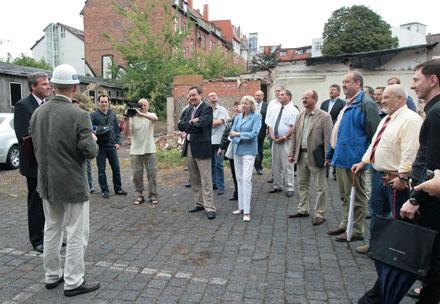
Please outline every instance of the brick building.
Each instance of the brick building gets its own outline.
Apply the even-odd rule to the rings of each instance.
[[[108,33],[113,37],[119,41],[124,41],[124,35],[130,27],[127,21],[115,12],[113,2],[123,7],[129,8],[129,1],[119,0],[87,0],[81,13],[84,18],[85,46],[85,58],[86,62],[95,75],[104,76],[108,76],[108,68],[113,60],[118,65],[124,68],[124,62],[121,57],[112,47],[110,42],[105,38],[104,33]],[[183,47],[182,51],[185,58],[192,58],[194,51],[205,53],[211,52],[218,48],[227,56],[234,53],[234,63],[240,63],[247,64],[247,58],[243,59],[239,53],[234,52],[234,45],[233,40],[226,37],[223,32],[226,29],[209,20],[208,4],[204,5],[203,14],[198,10],[193,9],[192,0],[156,0],[159,3],[165,1],[172,13],[176,12],[173,22],[175,31],[184,31],[188,30],[189,18],[194,24],[192,32],[188,38],[183,41]],[[162,5],[157,5],[154,9],[149,20],[152,26],[153,32],[158,32],[165,21],[165,12]],[[145,7],[145,0],[135,0],[139,8]]]
[[[274,46],[260,46],[259,49],[258,55],[270,54],[271,53],[276,52],[277,56],[276,59],[282,64],[303,64],[305,58],[311,57],[312,50],[312,46],[307,46],[295,48],[282,48],[281,45],[276,45]]]

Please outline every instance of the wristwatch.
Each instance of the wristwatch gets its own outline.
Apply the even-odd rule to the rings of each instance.
[[[411,197],[410,199],[409,197],[409,202],[414,206],[418,206],[419,204],[419,203],[415,198]]]
[[[403,176],[398,176],[401,182],[405,183],[409,181],[409,178],[407,178]]]

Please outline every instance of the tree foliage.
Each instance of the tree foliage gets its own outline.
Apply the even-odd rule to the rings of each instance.
[[[173,76],[181,74],[201,74],[206,78],[217,78],[245,70],[231,64],[232,57],[224,56],[219,50],[207,55],[195,52],[191,54],[193,59],[186,59],[183,55],[182,43],[191,33],[194,23],[188,20],[187,30],[175,31],[173,19],[177,16],[170,11],[168,0],[145,0],[145,7],[138,7],[135,1],[131,0],[127,8],[115,4],[116,12],[130,25],[125,34],[125,41],[119,41],[107,33],[104,34],[111,43],[114,49],[118,51],[125,62],[123,72],[119,66],[112,64],[112,75],[117,75],[117,80],[127,92],[126,97],[133,100],[137,100],[141,98],[147,98],[160,116],[164,118],[166,106],[166,97],[171,95]],[[152,28],[152,17],[158,8],[163,10],[165,21],[159,25],[160,30]]]
[[[398,47],[398,39],[392,36],[390,25],[383,20],[382,17],[367,7],[362,5],[354,5],[351,7],[343,7],[333,12],[325,25],[323,35],[324,42],[322,50],[322,54],[326,56],[363,52],[394,48]]]
[[[27,56],[23,53],[18,57],[12,60],[12,56],[9,52],[8,55],[5,61],[1,60],[0,59],[0,63],[4,63],[9,64],[26,67],[36,68],[41,69],[48,70],[52,70],[52,67],[46,62],[44,58],[42,58],[38,61],[31,57]]]
[[[266,53],[258,55],[253,58],[252,63],[249,67],[249,72],[265,71],[272,68],[276,67],[279,61],[278,59],[277,61],[277,55],[278,49],[277,49],[269,53]]]

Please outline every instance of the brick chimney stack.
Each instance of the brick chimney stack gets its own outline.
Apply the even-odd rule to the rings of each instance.
[[[193,9],[193,0],[187,0],[188,4],[188,7],[191,9]]]
[[[208,5],[209,4],[204,4],[203,9],[203,16],[208,22],[209,20]]]

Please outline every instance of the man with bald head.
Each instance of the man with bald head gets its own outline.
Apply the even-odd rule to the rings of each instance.
[[[262,116],[262,124],[259,135],[258,136],[258,154],[255,160],[254,166],[258,175],[262,175],[263,148],[264,142],[266,136],[267,130],[267,126],[265,122],[266,115],[268,106],[266,102],[264,102],[264,93],[261,91],[257,91],[255,94],[255,98],[257,106],[257,112],[261,114]]]
[[[410,110],[416,111],[416,106],[412,98],[408,94],[407,103],[406,102],[407,106]],[[390,77],[387,81],[387,85],[389,86],[395,84],[399,84],[401,83],[399,78],[394,76],[395,77]]]
[[[377,107],[373,100],[366,94],[363,88],[363,77],[361,73],[356,71],[352,71],[345,74],[342,85],[343,91],[346,96],[346,104],[339,115],[331,133],[330,146],[326,158],[326,166],[331,165],[336,167],[336,173],[340,197],[342,202],[342,207],[343,217],[338,227],[328,231],[328,235],[337,235],[335,240],[341,242],[347,241],[347,236],[346,231],[348,223],[348,215],[353,177],[351,169],[354,163],[359,163],[368,147],[380,121]],[[350,241],[363,240],[365,218],[368,200],[367,179],[367,174],[358,174],[356,177],[356,192],[354,204],[353,234]]]
[[[322,110],[317,107],[318,95],[315,90],[309,90],[304,93],[302,99],[305,110],[298,115],[289,149],[288,160],[291,163],[297,163],[298,173],[299,204],[297,213],[289,215],[290,218],[308,217],[310,206],[310,189],[311,175],[313,177],[317,195],[316,202],[314,210],[315,216],[313,220],[313,225],[320,225],[325,221],[327,184],[326,173],[326,169],[324,166],[324,156],[328,149],[331,130],[333,125],[331,117],[328,113]],[[320,152],[321,158],[316,154]]]
[[[138,102],[141,107],[136,109],[136,116],[127,118],[127,124],[124,130],[126,137],[131,136],[131,147],[130,149],[131,163],[133,174],[133,182],[138,195],[134,202],[135,206],[141,204],[145,201],[143,194],[144,189],[143,174],[144,166],[147,173],[148,185],[148,198],[151,203],[158,203],[158,199],[156,179],[157,170],[156,149],[154,141],[154,124],[158,119],[157,114],[149,112],[149,102],[143,98]]]
[[[408,94],[405,88],[400,85],[390,85],[383,92],[383,97],[381,101],[382,107],[382,111],[387,114],[382,120],[379,125],[368,149],[362,158],[361,162],[353,165],[352,172],[357,173],[367,165],[371,164],[374,169],[373,185],[371,195],[371,206],[372,214],[370,229],[370,237],[371,237],[375,221],[375,215],[392,217],[394,215],[399,216],[400,208],[405,201],[409,198],[408,175],[412,168],[412,164],[415,159],[419,145],[418,138],[422,121],[419,115],[409,109],[406,104]],[[357,247],[358,253],[367,253],[369,250],[369,244]],[[395,202],[395,207],[393,210],[393,198]],[[395,198],[392,197],[395,190]]]

